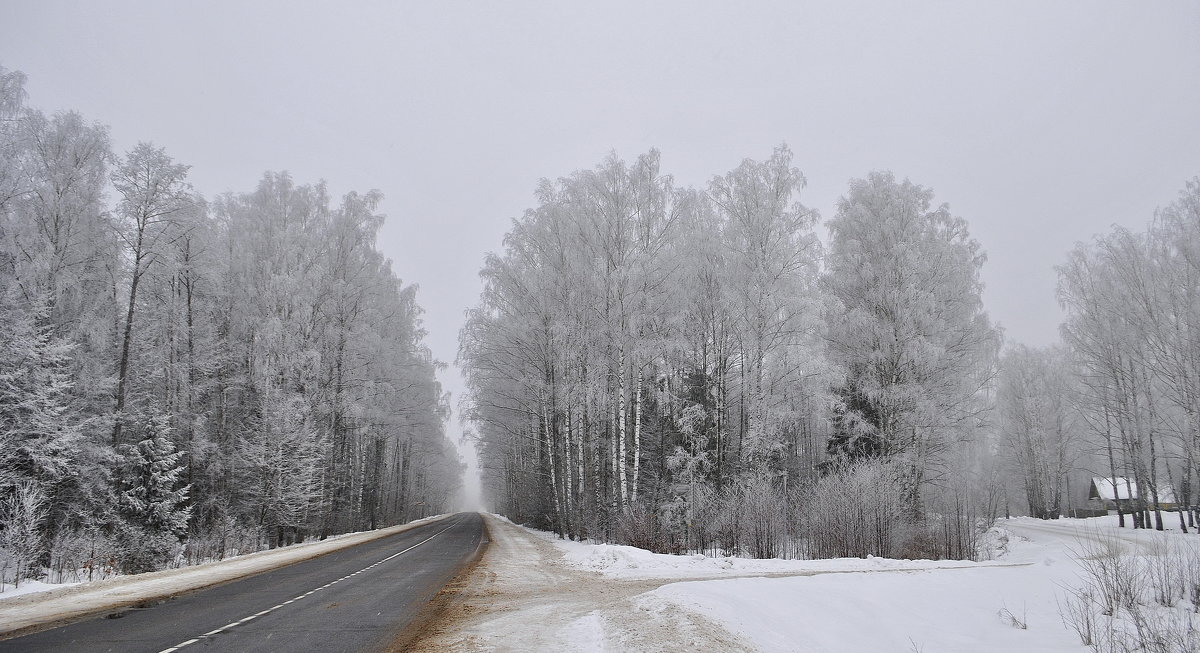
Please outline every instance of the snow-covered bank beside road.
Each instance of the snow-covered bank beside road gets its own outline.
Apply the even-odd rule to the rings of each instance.
[[[895,573],[852,573],[803,577],[738,579],[671,584],[652,592],[647,600],[660,600],[695,611],[750,641],[761,651],[813,651],[828,652],[895,651],[1050,652],[1079,650],[1079,640],[1061,625],[1054,596],[1059,582],[1070,582],[1074,572],[1066,565],[1049,566],[1041,564],[1024,567],[936,569]]]
[[[564,553],[563,562],[577,569],[599,572],[609,578],[626,579],[697,580],[707,578],[719,579],[740,576],[789,576],[834,573],[885,571],[908,571],[937,569],[977,568],[983,566],[1006,566],[1010,561],[975,562],[952,560],[903,560],[875,557],[810,560],[758,559],[734,557],[710,557],[703,555],[679,555],[657,554],[631,546],[604,544],[590,544],[558,539],[551,534],[534,532],[550,541]]]
[[[398,533],[420,525],[446,518],[445,514],[383,529],[342,535],[230,558],[200,565],[127,576],[120,576],[99,581],[49,589],[41,592],[17,594],[10,597],[0,594],[0,636],[40,625],[63,622],[86,615],[162,599],[174,595],[252,575]]]
[[[1145,555],[1166,537],[1200,547],[1200,536],[1116,528],[1116,516],[1092,519],[1043,521],[1024,517],[1001,521],[992,535],[1002,547],[994,564],[982,563],[964,568],[924,568],[895,573],[855,573],[785,578],[759,578],[668,584],[645,597],[647,603],[662,602],[697,612],[766,652],[812,651],[825,653],[871,651],[977,652],[1076,653],[1089,650],[1062,619],[1058,609],[1067,589],[1080,584],[1082,571],[1076,558],[1092,541],[1115,541],[1128,553]],[[886,561],[890,564],[903,565],[908,561]],[[834,566],[842,561],[818,561]]]
[[[418,650],[505,651],[657,651],[700,650],[834,653],[872,651],[1080,653],[1088,651],[1059,616],[1059,603],[1066,590],[1081,582],[1077,554],[1091,540],[1113,538],[1133,554],[1149,554],[1157,540],[1166,537],[1200,546],[1200,536],[1115,529],[1115,518],[1045,521],[1023,518],[1002,521],[990,537],[995,559],[982,562],[869,559],[803,560],[759,560],[654,554],[634,547],[574,543],[488,516],[491,544],[475,575],[465,583],[440,627]]]

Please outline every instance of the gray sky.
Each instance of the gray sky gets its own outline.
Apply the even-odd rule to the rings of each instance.
[[[204,194],[252,190],[263,171],[287,169],[301,183],[325,178],[334,193],[380,188],[389,219],[380,243],[404,281],[419,284],[429,343],[438,358],[453,362],[462,314],[480,292],[477,272],[484,252],[499,249],[510,220],[532,204],[535,181],[594,165],[611,149],[629,160],[655,146],[680,184],[700,185],[746,158],[765,158],[777,143],[788,142],[810,183],[802,201],[829,218],[849,179],[883,168],[933,188],[988,251],[986,304],[1012,341],[1041,345],[1055,341],[1061,314],[1054,297],[1054,271],[1072,245],[1118,223],[1139,228],[1200,171],[1200,3],[1032,2],[1028,3],[894,2],[463,3],[147,2],[65,2],[0,0],[0,65],[28,73],[30,103],[47,111],[73,109],[110,126],[118,152],[149,139],[192,168],[191,181]],[[457,397],[463,384],[452,369],[442,379]]]

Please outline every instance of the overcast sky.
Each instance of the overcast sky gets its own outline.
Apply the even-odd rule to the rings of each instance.
[[[882,168],[932,188],[988,251],[985,302],[1011,341],[1040,345],[1056,341],[1061,313],[1054,298],[1054,269],[1074,243],[1118,224],[1140,227],[1200,171],[1200,3],[1012,2],[717,3],[402,2],[78,2],[0,0],[0,65],[27,73],[30,104],[49,112],[72,109],[109,126],[118,152],[149,139],[192,168],[191,181],[204,194],[252,190],[265,170],[289,170],[299,184],[325,178],[334,193],[375,188],[386,193],[381,247],[406,282],[419,284],[429,343],[438,359],[454,361],[463,311],[479,296],[478,271],[484,252],[500,249],[510,220],[531,206],[537,180],[593,166],[612,149],[628,160],[654,146],[681,185],[698,185],[786,141],[810,184],[801,200],[829,218],[849,179]],[[463,385],[453,369],[442,380],[458,396]]]

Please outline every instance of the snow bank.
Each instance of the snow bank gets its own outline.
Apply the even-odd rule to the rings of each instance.
[[[15,597],[33,593],[44,592],[76,586],[81,584],[77,582],[49,583],[36,580],[23,580],[20,586],[16,587],[12,584],[6,583],[0,591],[0,601],[10,599]]]
[[[750,578],[669,584],[649,593],[647,600],[665,600],[702,614],[766,652],[803,651],[840,652],[917,650],[921,651],[1023,652],[1080,651],[1078,639],[1061,625],[1055,601],[1055,581],[1063,578],[1036,567],[1017,568],[988,568],[825,575],[785,578]]]
[[[657,579],[743,576],[750,575],[774,575],[896,570],[909,570],[996,566],[1007,561],[974,562],[951,560],[934,561],[926,560],[899,560],[875,557],[814,560],[753,559],[734,557],[709,557],[702,554],[686,555],[658,554],[630,546],[607,544],[590,544],[558,539],[553,534],[534,532],[549,539],[564,553],[564,562],[573,568],[599,572],[609,577],[635,579]]]
[[[1116,528],[1115,516],[1090,519],[1045,521],[1025,517],[1002,521],[987,537],[996,558],[994,563],[937,568],[935,562],[904,569],[907,561],[863,561],[862,573],[774,578],[749,578],[668,584],[646,594],[643,600],[648,606],[662,601],[699,613],[766,652],[944,651],[1062,653],[1086,650],[1059,617],[1059,602],[1066,588],[1079,584],[1080,569],[1075,557],[1089,539],[1102,538],[1122,544],[1128,554],[1145,554],[1156,541],[1181,534]],[[845,564],[841,561],[820,561],[831,566]]]
[[[420,525],[446,518],[448,515],[437,515],[398,526],[372,531],[345,534],[266,551],[262,551],[195,566],[113,578],[69,586],[39,584],[42,591],[33,590],[0,594],[0,636],[51,622],[56,622],[163,598],[266,571],[404,531]]]
[[[1177,516],[1171,513],[1167,533],[1117,528],[1116,516],[1048,521],[1029,518],[1002,519],[984,538],[985,562],[880,559],[764,560],[724,557],[662,555],[629,546],[564,541],[547,532],[526,531],[554,545],[568,568],[599,573],[609,582],[641,584],[661,580],[660,586],[637,596],[637,606],[648,614],[680,609],[708,620],[762,652],[944,651],[1062,653],[1086,650],[1060,617],[1059,603],[1068,588],[1080,585],[1079,553],[1098,542],[1113,543],[1129,555],[1151,555],[1165,537],[1200,546],[1200,536],[1179,534]],[[578,618],[572,633],[579,650],[593,650],[602,630],[614,628],[595,613]]]

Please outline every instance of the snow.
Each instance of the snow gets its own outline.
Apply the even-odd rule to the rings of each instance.
[[[1011,569],[930,570],[893,573],[828,575],[779,579],[744,579],[672,584],[654,591],[653,595],[697,611],[750,640],[762,651],[869,651],[904,650],[910,646],[929,651],[1061,651],[1078,649],[1078,638],[1062,627],[1054,600],[1054,575],[1033,567],[1016,572]],[[1005,624],[1000,611],[1006,609],[1028,624],[1028,631]]]
[[[599,611],[593,611],[570,622],[565,631],[565,640],[570,643],[571,649],[580,653],[601,653],[607,650],[606,643],[606,633],[609,629],[605,627],[603,616]]]
[[[998,562],[899,560],[875,557],[814,560],[751,559],[735,557],[709,557],[702,554],[682,555],[657,554],[630,546],[603,544],[590,544],[556,539],[551,533],[541,535],[553,539],[553,543],[564,553],[564,561],[573,568],[599,572],[609,577],[628,579],[660,579],[709,577],[718,578],[734,575],[784,575],[893,570],[910,570],[991,566],[1005,564]]]
[[[1110,501],[1117,499],[1118,497],[1123,500],[1129,499],[1131,492],[1134,497],[1138,497],[1138,489],[1136,481],[1123,477],[1110,478],[1102,477],[1092,477],[1092,484],[1099,494],[1099,498]]]
[[[983,538],[989,561],[913,561],[876,558],[823,560],[758,560],[724,557],[662,555],[627,546],[572,542],[488,516],[493,540],[474,588],[466,589],[461,615],[444,623],[442,633],[417,650],[512,651],[585,651],[700,650],[833,653],[871,651],[1083,653],[1087,650],[1059,616],[1059,601],[1081,581],[1077,554],[1091,542],[1112,541],[1127,554],[1150,555],[1163,537],[1200,546],[1200,535],[1179,535],[1177,514],[1163,514],[1168,533],[1116,528],[1116,517],[1045,521],[1028,518],[1003,520]]]
[[[421,524],[443,519],[447,515],[437,515],[398,526],[378,530],[344,534],[285,547],[238,556],[200,565],[127,576],[120,576],[88,583],[51,585],[34,581],[24,582],[19,590],[8,590],[0,595],[0,635],[47,623],[64,620],[153,600],[259,573],[407,530]]]
[[[73,582],[57,583],[48,583],[36,580],[23,580],[18,588],[8,583],[4,584],[0,590],[0,601],[28,594],[53,590],[79,585],[80,583]]]
[[[1046,521],[1024,518],[1005,520],[991,533],[993,542],[1004,545],[997,562],[957,568],[902,569],[902,561],[890,561],[891,569],[862,569],[863,573],[828,574],[785,578],[750,578],[669,584],[650,592],[647,600],[661,600],[698,612],[766,652],[787,651],[840,652],[889,650],[1003,652],[1018,650],[1028,653],[1082,651],[1078,637],[1063,624],[1058,607],[1066,588],[1078,584],[1080,569],[1075,559],[1084,539],[1113,536],[1131,553],[1142,553],[1165,535],[1151,531],[1117,530],[1115,516],[1083,520]]]
[[[1129,499],[1131,491],[1134,498],[1141,498],[1136,481],[1123,477],[1092,477],[1092,484],[1098,493],[1101,500],[1112,501],[1118,498],[1122,500]],[[1157,485],[1157,495],[1159,504],[1177,504],[1174,488],[1168,483]],[[1150,500],[1150,497],[1143,497]]]

